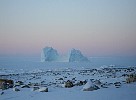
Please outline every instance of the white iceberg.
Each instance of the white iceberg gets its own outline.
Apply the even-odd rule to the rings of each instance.
[[[50,61],[55,61],[59,58],[59,54],[58,54],[57,50],[56,50],[51,47],[46,47],[42,49],[41,58],[41,62]]]
[[[74,49],[72,49],[69,56],[69,62],[89,62],[88,58],[84,56],[83,55],[81,52],[81,51]]]
[[[51,47],[46,47],[42,49],[41,58],[41,62],[45,62],[48,61],[51,62],[51,61],[55,62],[53,61],[58,62],[88,62],[89,61],[87,57],[83,56],[83,53],[82,55],[81,51],[74,49],[71,50],[70,54],[66,55],[59,55],[57,51],[58,50],[56,50]]]

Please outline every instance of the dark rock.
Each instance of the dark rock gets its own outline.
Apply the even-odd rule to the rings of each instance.
[[[109,87],[105,84],[101,84],[101,87],[103,88],[107,88]]]
[[[39,90],[39,92],[48,92],[48,88],[46,87],[41,87]]]
[[[75,80],[77,78],[72,78],[72,80]]]
[[[121,85],[121,82],[115,82],[114,85]]]
[[[119,82],[115,82],[114,84],[116,88],[120,88],[121,87],[121,83]]]
[[[0,95],[3,95],[4,93],[5,92],[1,92]]]
[[[85,81],[80,81],[75,84],[77,86],[81,86],[86,84],[87,83],[86,79]]]
[[[28,85],[22,85],[21,88],[30,88],[30,86]]]
[[[25,84],[21,81],[17,81],[16,83],[15,81],[15,84],[21,86],[19,85],[23,85]]]
[[[126,83],[129,83],[136,82],[136,74],[130,74],[126,80]]]
[[[17,88],[12,88],[14,89],[12,90],[17,92],[21,90]]]
[[[35,91],[41,88],[38,87],[34,87],[33,86],[32,91]]]
[[[97,85],[101,85],[102,83],[101,84],[100,80],[95,80],[95,84]]]
[[[63,80],[63,78],[59,78],[58,80]]]
[[[0,89],[4,90],[10,88],[12,88],[14,85],[14,81],[13,80],[1,79],[0,80]]]
[[[70,88],[74,86],[72,82],[73,81],[67,80],[69,81],[65,82],[65,86],[66,88]]]

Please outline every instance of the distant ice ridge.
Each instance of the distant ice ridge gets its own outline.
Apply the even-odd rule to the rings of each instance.
[[[83,56],[83,53],[82,55],[81,51],[73,49],[72,49],[70,54],[69,61],[70,62],[88,62],[89,61],[87,57]]]
[[[73,48],[67,56],[60,56],[57,51],[58,50],[56,50],[51,47],[46,47],[42,49],[41,58],[41,62],[47,62],[45,61],[51,62],[49,61],[53,61],[57,62],[55,61],[60,62],[89,62],[88,58],[84,56],[83,55],[81,52],[81,51],[74,49]]]
[[[57,50],[56,50],[51,47],[46,47],[42,49],[41,58],[41,62],[50,61],[55,61],[59,58],[59,54],[58,54]]]

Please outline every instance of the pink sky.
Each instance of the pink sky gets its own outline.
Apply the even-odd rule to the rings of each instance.
[[[61,0],[41,1],[26,1],[28,0],[8,1],[9,2],[4,1],[0,1],[0,55],[25,55],[32,56],[30,55],[40,56],[41,49],[46,46],[51,46],[58,50],[58,52],[62,54],[66,54],[71,48],[75,48],[81,50],[85,55],[92,56],[115,56],[119,55],[126,56],[136,56],[136,19],[135,21],[136,15],[136,0],[116,0],[112,1],[106,0],[91,0],[81,0],[75,1],[71,0],[65,1]]]

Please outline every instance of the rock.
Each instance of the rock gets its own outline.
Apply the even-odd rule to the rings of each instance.
[[[100,85],[103,84],[99,81],[101,80],[95,80],[94,84],[95,83],[96,85]]]
[[[0,80],[0,89],[4,90],[10,88],[12,88],[14,85],[14,81],[13,80],[1,79]]]
[[[59,78],[58,80],[63,80],[63,78]]]
[[[41,87],[39,90],[39,92],[48,92],[48,88],[46,87]]]
[[[72,82],[73,81],[67,80],[69,81],[65,82],[64,87],[69,88],[73,87],[74,86]]]
[[[5,92],[1,92],[0,95],[3,95],[4,93]]]
[[[75,84],[77,86],[81,86],[86,84],[87,83],[86,79],[85,81],[80,81]]]
[[[121,87],[121,83],[119,82],[115,82],[114,84],[116,88],[117,88]]]
[[[17,86],[23,85],[25,84],[21,81],[16,81],[18,82],[15,82],[16,87]]]
[[[83,89],[83,91],[91,91],[95,90],[100,89],[99,87],[95,85],[89,80],[84,86]]]
[[[127,79],[126,78],[126,83],[129,83],[136,82],[136,74],[133,74],[129,75]]]
[[[109,88],[104,84],[102,84],[101,87],[104,88]]]
[[[17,88],[12,88],[14,89],[12,90],[17,92],[21,90]]]
[[[7,84],[4,82],[3,81],[0,85],[0,89],[1,89],[3,90],[8,89]]]
[[[41,88],[37,87],[33,87],[32,90],[33,91],[39,90]]]
[[[28,85],[22,85],[21,88],[30,88],[30,86]]]

